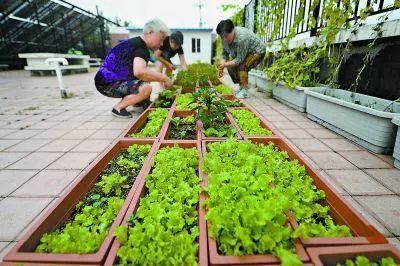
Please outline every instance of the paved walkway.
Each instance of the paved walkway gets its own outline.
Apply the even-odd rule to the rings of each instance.
[[[114,118],[109,111],[117,100],[104,97],[97,93],[93,84],[94,72],[65,76],[65,84],[68,92],[74,93],[70,99],[60,99],[55,77],[30,77],[26,71],[0,72],[0,261],[6,251],[15,244],[29,225],[37,219],[39,215],[49,208],[85,167],[118,136],[130,121]],[[391,156],[377,156],[353,144],[336,134],[307,119],[305,115],[259,93],[255,92],[248,102],[270,121],[279,132],[297,146],[317,169],[374,225],[393,243],[400,247],[400,172],[394,168]]]

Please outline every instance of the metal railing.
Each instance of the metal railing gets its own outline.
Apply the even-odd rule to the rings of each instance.
[[[324,26],[323,15],[324,9],[319,7],[324,6],[324,0],[319,0],[318,4],[312,9],[313,0],[285,0],[283,11],[283,16],[280,27],[274,36],[272,36],[276,19],[274,12],[264,5],[263,6],[263,1],[274,1],[272,0],[251,0],[244,8],[244,26],[256,32],[257,32],[262,39],[267,42],[283,39],[289,35],[295,23],[295,17],[302,14],[301,21],[294,30],[296,35],[309,32],[311,36],[315,36],[320,28]],[[356,21],[360,18],[360,14],[364,8],[370,8],[369,16],[371,16],[387,12],[396,9],[393,5],[395,0],[356,0],[353,6],[354,12],[349,20],[350,21]],[[310,16],[313,16],[317,23],[312,28],[310,21]],[[338,7],[341,4],[341,0],[337,0]]]

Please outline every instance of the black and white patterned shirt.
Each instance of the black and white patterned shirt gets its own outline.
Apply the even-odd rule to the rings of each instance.
[[[250,30],[246,28],[238,26],[234,28],[235,35],[234,39],[230,45],[222,41],[223,49],[222,56],[225,60],[229,60],[229,56],[232,58],[236,65],[242,63],[248,54],[264,54],[266,51],[266,46],[260,38]]]

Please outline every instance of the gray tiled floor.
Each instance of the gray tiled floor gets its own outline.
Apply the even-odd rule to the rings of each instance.
[[[131,120],[121,120],[112,116],[109,109],[119,100],[106,98],[96,92],[93,83],[94,72],[84,74],[65,76],[65,85],[69,93],[73,92],[76,96],[71,99],[60,99],[55,77],[30,77],[26,71],[0,72],[0,261],[6,251],[13,246],[30,224],[34,221],[68,188],[79,173],[123,131]],[[400,172],[393,167],[393,161],[390,156],[378,156],[367,151],[325,128],[307,119],[305,115],[259,93],[253,91],[253,95],[247,102],[260,112],[279,133],[299,149],[306,159],[372,224],[394,244],[400,247]],[[14,89],[17,83],[19,89]]]

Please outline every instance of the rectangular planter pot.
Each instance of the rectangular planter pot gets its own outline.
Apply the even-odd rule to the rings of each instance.
[[[258,91],[265,93],[267,96],[271,97],[273,93],[272,94],[273,88],[273,82],[267,79],[267,78],[265,74],[266,73],[260,72],[257,77],[257,87]]]
[[[395,160],[394,162],[394,166],[398,169],[400,169],[400,116],[397,116],[392,119],[392,123],[396,125],[397,127],[397,132],[394,149],[393,156]]]
[[[257,77],[258,73],[255,70],[251,70],[248,74],[248,84],[250,88],[253,88],[257,87]]]
[[[141,138],[134,137],[136,138],[134,138],[129,135],[131,134],[138,133],[145,125],[147,122],[147,118],[150,112],[157,109],[161,109],[159,108],[148,108],[135,120],[131,123],[128,127],[121,135],[123,138],[134,139],[149,139],[156,140],[160,139],[167,127],[174,108],[167,109],[165,110],[169,110],[169,113],[166,118],[163,124],[157,137]],[[166,108],[161,108],[164,109]]]
[[[227,255],[223,255],[218,252],[218,248],[216,240],[215,240],[208,235],[208,230],[210,225],[206,220],[207,229],[208,249],[210,265],[280,265],[280,260],[275,256],[271,254],[245,255],[241,256]],[[302,262],[308,262],[310,259],[303,246],[299,240],[295,240],[294,243],[297,255],[298,255]],[[202,140],[202,156],[205,157],[207,150],[207,144],[213,142],[220,141],[222,140]],[[208,176],[200,168],[200,175],[203,180],[203,186],[208,186]],[[205,199],[207,199],[207,195],[205,191]],[[208,212],[205,210],[205,214]]]
[[[201,136],[201,140],[224,140],[229,139],[226,137],[206,137],[204,134],[204,130],[203,125],[201,121],[197,121],[197,126],[199,129]],[[236,137],[236,138],[241,139],[243,139],[243,135],[240,134],[240,133],[235,126],[233,120],[232,122],[231,117],[227,112],[225,123],[231,125],[237,130]]]
[[[307,249],[312,261],[315,266],[321,266],[325,265],[330,266],[335,266],[339,263],[344,264],[347,259],[355,260],[357,256],[363,256],[367,257],[371,261],[376,261],[384,257],[392,257],[396,263],[400,265],[400,251],[390,244],[384,245],[361,245],[351,246],[329,247],[311,248]]]
[[[114,236],[113,237],[114,228],[120,225],[139,184],[143,182],[145,172],[148,167],[152,153],[155,151],[156,145],[153,140],[120,140],[112,145],[90,164],[77,178],[65,194],[34,224],[30,228],[21,239],[6,255],[3,260],[6,262],[38,263],[42,265],[46,263],[59,264],[95,264],[99,265],[103,263],[111,246]],[[134,144],[151,144],[152,148],[143,164],[142,168],[138,175],[110,229],[100,248],[96,253],[86,254],[62,254],[34,253],[35,249],[39,243],[41,237],[46,233],[54,230],[66,222],[72,214],[76,205],[98,180],[102,171],[106,168],[109,162],[121,151]]]
[[[176,139],[171,139],[169,136],[172,125],[173,124],[169,121],[168,125],[166,129],[160,139],[160,140],[167,141],[179,141],[177,142],[186,141],[200,141],[201,139],[201,135],[198,123],[196,121],[195,123],[196,135],[196,139],[193,140],[187,139],[180,140]],[[175,110],[172,115],[171,119],[174,117],[179,117],[184,118],[195,114],[195,111],[181,111]]]
[[[301,112],[305,112],[306,110],[306,106],[307,98],[305,92],[310,88],[304,87],[289,88],[287,87],[283,83],[273,84],[273,98],[274,98],[288,106],[293,108]]]
[[[263,128],[271,131],[273,135],[267,136],[261,136],[245,135],[238,124],[233,116],[229,113],[227,115],[232,122],[232,123],[235,127],[239,133],[244,139],[251,138],[264,138],[275,137],[279,136],[275,129],[273,129],[271,125],[261,116],[259,114],[254,108],[248,107],[239,107],[237,108],[232,108],[229,110],[233,110],[242,109],[251,111],[260,121],[260,126]]]
[[[199,215],[199,253],[198,255],[199,265],[204,266],[208,265],[207,233],[205,220],[204,219],[205,212],[202,204],[205,199],[203,191],[199,196],[199,203],[198,207]],[[146,174],[144,174],[144,178],[139,185],[137,190],[125,215],[123,224],[126,225],[129,218],[138,209],[141,198],[146,195],[145,178],[150,171],[152,167],[148,167]],[[201,162],[201,143],[198,141],[184,142],[176,141],[170,141],[168,142],[159,142],[155,150],[152,154],[153,156],[158,149],[169,146],[170,147],[177,145],[183,148],[196,148],[199,152],[199,166]],[[113,265],[117,263],[117,253],[120,246],[119,240],[115,238],[111,248],[104,265],[109,266]],[[203,182],[201,181],[201,186],[203,186]]]
[[[373,152],[383,154],[391,154],[394,146],[396,133],[396,127],[391,123],[391,119],[400,111],[400,104],[398,103],[352,92],[337,89],[321,88],[316,88],[307,91],[307,114],[309,118],[364,147]],[[354,97],[360,100],[360,104],[367,104],[376,103],[377,108],[371,108],[351,102]],[[392,106],[394,112],[389,112],[384,109]]]
[[[353,236],[351,237],[330,238],[320,237],[312,237],[306,240],[301,238],[299,239],[305,247],[320,246],[352,245],[373,244],[386,244],[387,242],[386,238],[363,218],[347,201],[338,191],[334,188],[304,159],[302,155],[298,154],[295,148],[289,144],[284,139],[276,138],[267,138],[263,139],[259,138],[247,138],[254,143],[260,143],[267,144],[272,141],[279,150],[287,152],[290,160],[297,160],[299,164],[304,166],[307,173],[314,181],[314,185],[320,190],[324,190],[326,198],[324,203],[330,207],[330,214],[336,223],[342,225],[347,225],[350,229]],[[289,216],[293,228],[297,228],[297,222]],[[208,142],[203,141],[203,157],[207,143]]]

